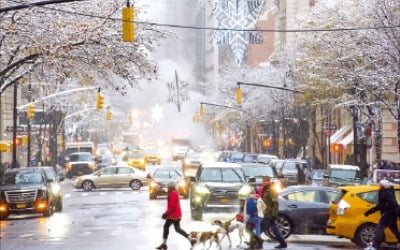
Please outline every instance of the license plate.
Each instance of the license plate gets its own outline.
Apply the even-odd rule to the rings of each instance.
[[[230,201],[229,200],[228,198],[220,198],[220,200],[218,200],[222,203],[226,203]]]
[[[26,208],[26,204],[17,204],[16,207],[19,208]]]
[[[82,175],[84,173],[82,171],[78,171],[78,175]]]

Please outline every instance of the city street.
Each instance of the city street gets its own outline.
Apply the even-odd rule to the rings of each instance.
[[[153,249],[161,243],[163,222],[161,216],[165,209],[166,205],[165,197],[161,197],[156,200],[149,200],[147,186],[139,191],[133,191],[129,188],[96,190],[89,192],[74,189],[71,184],[71,180],[67,179],[62,183],[64,194],[64,210],[60,213],[55,213],[51,218],[45,218],[40,215],[35,216],[29,215],[11,215],[8,220],[1,222],[1,234],[0,249],[28,249],[32,250],[41,249],[52,250],[68,249],[79,250],[94,249],[98,250],[107,249]],[[338,238],[334,236],[294,235],[288,238],[288,249],[357,249],[357,247],[348,240]],[[187,199],[181,199],[183,213],[182,228],[188,232],[193,231],[212,230],[211,221],[216,218],[226,220],[233,217],[235,213],[212,213],[206,214],[202,222],[191,221],[190,216],[189,204]],[[168,244],[170,250],[186,250],[190,248],[189,242],[184,239],[171,228]],[[234,232],[232,237],[233,245],[232,249],[243,249],[246,245],[236,246],[239,242],[238,233]],[[264,249],[273,249],[277,242],[264,242]],[[222,249],[229,249],[226,237],[222,243]],[[194,249],[201,249],[200,245]],[[212,249],[217,249],[214,244]]]

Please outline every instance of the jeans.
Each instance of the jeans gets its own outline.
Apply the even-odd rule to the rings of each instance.
[[[273,233],[280,244],[281,245],[285,245],[286,247],[286,243],[284,239],[280,230],[276,224],[274,219],[263,218],[262,222],[261,223],[261,232],[265,232],[267,230],[265,229],[271,228]]]
[[[400,234],[398,230],[397,223],[397,218],[396,216],[383,214],[380,219],[378,225],[377,224],[376,229],[375,236],[373,242],[373,247],[378,248],[380,245],[384,240],[384,230],[387,226],[389,228],[396,237],[399,243],[400,243]]]
[[[189,235],[182,229],[181,230],[180,224],[180,220],[173,220],[167,219],[164,224],[163,229],[163,239],[167,239],[169,234],[169,228],[173,223],[176,232],[180,234],[186,238],[188,238]]]

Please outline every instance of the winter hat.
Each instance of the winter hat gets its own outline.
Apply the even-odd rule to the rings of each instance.
[[[379,183],[380,185],[386,189],[391,187],[392,185],[389,181],[384,179],[385,180],[381,180]]]
[[[176,185],[174,181],[169,181],[167,184],[168,187],[175,187],[175,185]]]

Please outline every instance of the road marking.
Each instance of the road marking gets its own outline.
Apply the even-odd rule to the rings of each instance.
[[[65,194],[64,197],[66,198],[70,198],[71,196],[71,194]]]
[[[88,193],[82,193],[81,196],[88,196]]]
[[[106,195],[108,193],[104,192],[100,192],[100,195]]]
[[[123,194],[123,192],[116,192],[116,194],[121,195],[119,194]]]

